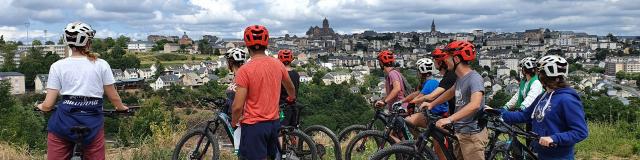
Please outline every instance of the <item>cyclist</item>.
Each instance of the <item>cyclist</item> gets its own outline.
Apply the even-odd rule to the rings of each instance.
[[[543,86],[545,87],[546,91],[535,99],[532,104],[524,110],[512,112],[504,110],[502,117],[506,123],[531,123],[533,132],[541,136],[538,143],[532,143],[533,148],[538,154],[539,159],[574,159],[574,145],[588,137],[588,129],[580,96],[573,88],[571,88],[566,80],[568,76],[569,65],[565,58],[555,55],[549,55],[541,58],[538,62],[538,72]],[[547,148],[553,143],[557,145],[555,148]]]
[[[455,146],[455,155],[457,159],[484,159],[484,150],[485,146],[488,142],[488,137],[486,128],[477,122],[482,113],[481,110],[485,104],[483,96],[484,94],[483,78],[476,71],[472,70],[469,64],[471,61],[475,60],[476,52],[474,45],[467,41],[453,41],[447,45],[443,51],[447,53],[448,57],[445,61],[449,71],[454,71],[457,76],[457,80],[454,86],[448,90],[431,103],[424,103],[422,107],[430,107],[442,103],[456,96],[454,112],[449,117],[441,119],[436,122],[436,126],[440,128],[448,124],[453,124],[459,143]]]
[[[283,49],[278,52],[278,58],[285,66],[289,76],[295,87],[296,93],[298,93],[299,84],[300,82],[300,77],[296,70],[295,72],[291,66],[292,61],[294,60],[294,56],[291,50]],[[298,110],[297,106],[293,105],[284,110],[284,120],[281,122],[283,126],[297,126],[298,120],[299,119]],[[287,94],[286,90],[283,85],[280,94],[280,101],[279,101],[281,105],[287,103],[286,99],[288,95]]]
[[[385,90],[386,96],[382,99],[377,101],[375,104],[376,107],[381,107],[385,106],[390,110],[393,103],[402,100],[405,96],[404,82],[404,78],[399,71],[395,69],[395,58],[392,52],[387,50],[384,50],[379,53],[377,58],[380,66],[386,75],[385,80]],[[403,108],[404,106],[406,110],[407,103],[403,103]]]
[[[526,79],[521,81],[519,86],[518,94],[516,94],[506,103],[504,108],[512,111],[519,110],[517,111],[523,110],[527,107],[530,106],[537,96],[543,92],[544,92],[542,85],[538,79],[538,75],[536,75],[536,59],[532,57],[526,57],[520,61],[519,65],[521,68],[521,72]]]
[[[432,79],[431,78],[435,64],[432,60],[427,58],[419,59],[416,64],[421,82],[425,83],[418,87],[422,89],[415,92],[406,97],[402,102],[406,102],[410,101],[415,103],[414,101],[432,93],[439,85],[439,81]],[[408,123],[418,127],[426,128],[427,119],[423,112],[417,112],[405,118],[405,121]],[[446,115],[447,111],[447,104],[445,103],[437,106],[437,107],[430,109],[431,113],[442,116]],[[444,155],[437,143],[433,143],[435,148],[436,152],[441,159],[444,158]]]
[[[266,55],[265,52],[268,46],[268,42],[269,38],[268,31],[264,26],[257,25],[253,25],[246,28],[244,32],[244,42],[248,49],[251,56],[251,60],[238,69],[234,80],[237,85],[236,89],[236,93],[232,107],[232,125],[235,127],[239,122],[243,131],[240,139],[239,154],[240,159],[274,159],[277,153],[278,135],[280,126],[279,117],[279,97],[273,96],[280,94],[280,86],[283,84],[289,96],[286,99],[290,104],[295,103],[295,88],[283,64],[276,59]]]
[[[228,66],[228,69],[233,73],[237,72],[240,67],[246,62],[249,56],[248,55],[244,50],[237,48],[232,48],[225,53],[224,57],[226,58]],[[227,98],[226,104],[224,105],[222,110],[225,114],[230,115],[231,115],[231,106],[233,102],[236,90],[237,85],[235,83],[231,83],[228,87],[226,91],[225,91]]]
[[[449,71],[444,60],[448,59],[449,56],[439,48],[437,48],[432,52],[432,56],[434,57],[436,69],[437,67],[440,75],[444,75],[438,86],[433,92],[424,96],[415,99],[410,102],[416,104],[421,104],[426,101],[432,101],[454,85],[457,78],[457,76],[454,71]],[[448,114],[453,112],[455,105],[455,97],[449,99],[448,103],[449,107]],[[426,106],[428,105],[423,105]]]
[[[52,114],[48,122],[47,153],[47,159],[70,159],[76,137],[71,131],[71,127],[76,126],[85,126],[90,129],[89,133],[81,140],[84,145],[83,158],[100,159],[105,159],[104,130],[104,116],[102,112],[103,106],[103,94],[106,94],[110,101],[118,111],[129,110],[122,102],[114,86],[115,81],[110,66],[105,60],[97,58],[95,54],[90,53],[91,42],[96,32],[88,24],[80,22],[74,22],[67,25],[64,30],[63,37],[64,42],[71,50],[71,56],[60,60],[51,65],[49,72],[46,97],[43,103],[36,106],[43,111],[51,111],[57,99],[58,95],[62,95],[62,101],[57,102],[57,108]]]

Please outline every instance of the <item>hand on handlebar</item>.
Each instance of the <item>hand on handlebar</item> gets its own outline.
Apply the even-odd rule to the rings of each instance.
[[[296,98],[289,96],[286,98],[286,102],[288,105],[292,105],[296,103]]]
[[[444,129],[444,126],[447,125],[451,124],[454,122],[449,118],[441,118],[443,119],[439,119],[436,123],[436,126],[439,128]]]
[[[538,143],[543,146],[546,147],[554,147],[557,145],[552,141],[554,140],[550,137],[548,136],[546,137],[540,137],[539,141]]]
[[[374,106],[377,108],[381,108],[387,104],[382,100],[377,100],[379,101],[376,101]]]
[[[124,105],[121,107],[116,107],[116,109],[114,110],[119,111],[128,111],[129,109],[130,108]]]

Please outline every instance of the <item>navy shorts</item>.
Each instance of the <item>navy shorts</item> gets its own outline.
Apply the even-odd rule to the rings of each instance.
[[[241,124],[242,130],[239,149],[239,158],[243,160],[256,160],[271,159],[275,158],[278,151],[278,138],[280,126],[279,120],[275,120],[271,121],[267,121],[249,125],[247,124]]]

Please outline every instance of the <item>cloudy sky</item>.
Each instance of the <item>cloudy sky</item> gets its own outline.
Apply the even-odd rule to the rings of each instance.
[[[640,36],[640,3],[636,0],[453,0],[0,0],[0,35],[4,35],[5,39],[16,40],[25,40],[27,35],[25,22],[29,22],[30,38],[43,38],[46,29],[48,39],[56,40],[66,24],[73,21],[82,21],[91,24],[97,31],[97,37],[126,35],[135,39],[145,39],[148,34],[180,35],[184,32],[198,40],[204,34],[216,35],[225,38],[239,38],[244,27],[253,24],[264,24],[274,36],[281,36],[287,33],[302,36],[310,26],[321,26],[322,18],[327,17],[335,31],[343,34],[374,30],[379,32],[400,31],[428,31],[433,18],[440,32],[469,32],[474,29],[482,29],[486,31],[509,32],[542,27],[558,30],[570,30],[602,35],[611,34],[629,36]]]

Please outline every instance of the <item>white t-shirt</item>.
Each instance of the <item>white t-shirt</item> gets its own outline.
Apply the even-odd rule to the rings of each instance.
[[[58,89],[61,95],[81,96],[102,98],[104,93],[104,85],[110,85],[116,83],[110,67],[108,63],[101,59],[97,59],[94,63],[85,57],[67,57],[69,58],[62,59],[52,64],[48,76],[47,89]]]

